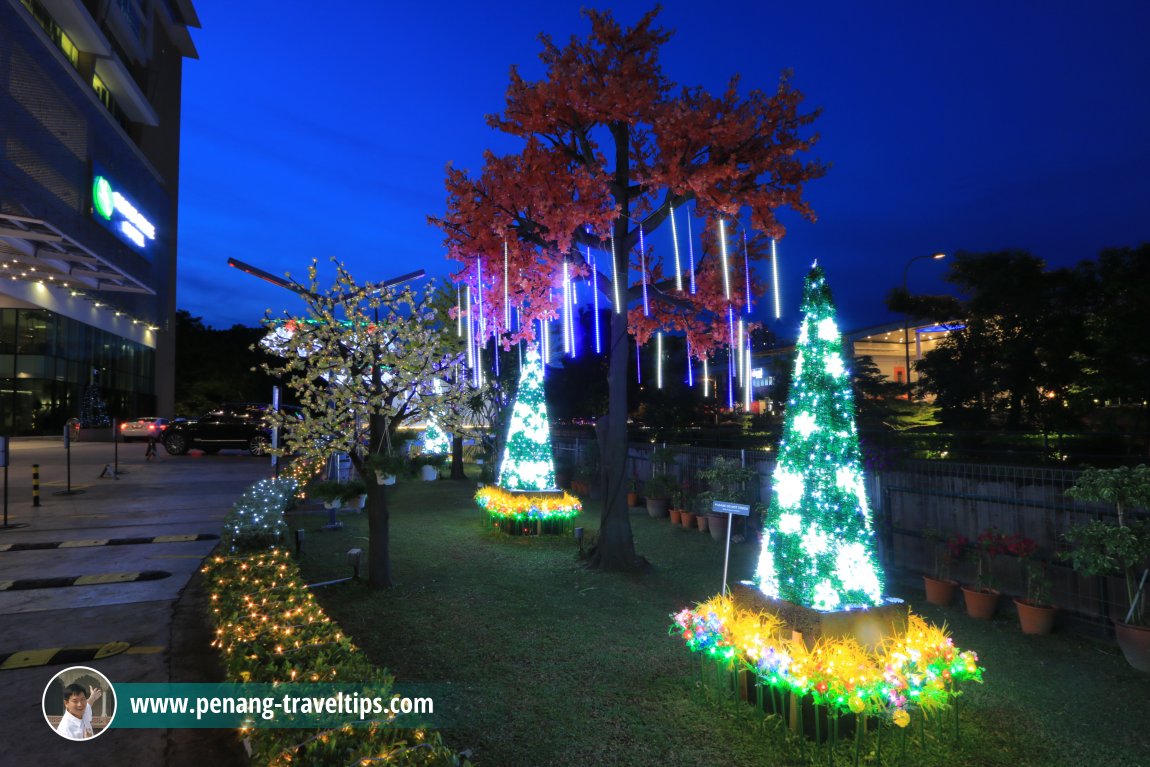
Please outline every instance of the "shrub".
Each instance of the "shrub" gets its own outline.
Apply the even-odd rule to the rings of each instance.
[[[223,544],[227,551],[234,553],[264,550],[283,543],[288,528],[283,512],[293,504],[297,485],[295,480],[290,478],[263,479],[248,489],[234,504],[224,523]]]
[[[384,670],[374,667],[342,631],[326,616],[303,581],[293,560],[282,548],[255,554],[212,558],[204,568],[211,590],[211,617],[216,628],[213,646],[222,654],[228,683],[353,683],[386,697],[394,679]],[[379,723],[369,726],[302,729],[257,728],[241,730],[251,755],[251,764],[261,766],[300,764],[318,767],[355,764],[423,765],[427,767],[468,764],[444,745],[438,733],[423,729],[406,729]]]

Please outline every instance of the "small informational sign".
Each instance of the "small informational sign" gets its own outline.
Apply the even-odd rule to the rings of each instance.
[[[747,504],[743,504],[721,501],[712,501],[712,511],[715,513],[723,513],[740,516],[749,516],[751,507]]]
[[[8,468],[9,464],[9,436],[0,436],[0,468]]]

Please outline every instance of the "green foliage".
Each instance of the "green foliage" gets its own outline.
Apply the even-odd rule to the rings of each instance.
[[[649,499],[668,499],[674,491],[677,486],[673,477],[666,474],[658,473],[649,478],[644,484],[644,495]]]
[[[335,501],[346,503],[366,493],[366,487],[363,481],[358,479],[354,479],[346,482],[333,480],[314,482],[307,487],[307,497],[328,502]]]
[[[265,550],[283,543],[288,529],[283,512],[293,504],[297,485],[294,479],[281,478],[261,480],[248,489],[233,505],[224,522],[222,541],[224,549],[233,553]]]
[[[1138,567],[1145,567],[1150,556],[1150,522],[1141,521],[1120,525],[1110,524],[1097,519],[1068,531],[1063,537],[1075,547],[1061,556],[1070,560],[1076,571],[1089,576],[1124,575],[1128,603],[1133,601],[1137,589]],[[1132,623],[1139,625],[1149,625],[1150,612],[1146,608],[1146,598],[1143,594],[1132,618]]]
[[[755,470],[742,467],[737,460],[720,456],[714,459],[708,468],[701,469],[697,476],[707,484],[707,490],[699,496],[704,500],[708,512],[710,508],[710,501],[716,500],[740,503],[749,503],[752,499],[752,493],[747,483],[757,478],[758,474]]]
[[[1124,509],[1133,506],[1150,508],[1150,467],[1142,465],[1133,468],[1121,467],[1110,469],[1087,468],[1077,479],[1074,485],[1065,492],[1067,496],[1084,501],[1107,502],[1115,505],[1118,517],[1118,524],[1122,526]]]

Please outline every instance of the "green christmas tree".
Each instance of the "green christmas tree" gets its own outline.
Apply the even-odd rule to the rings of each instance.
[[[422,450],[423,454],[436,455],[442,455],[451,452],[451,446],[449,437],[442,429],[437,421],[433,418],[429,416],[423,437]]]
[[[871,515],[865,491],[850,378],[844,363],[842,338],[835,321],[835,307],[823,272],[816,262],[804,282],[803,314],[777,464],[773,477],[773,494],[764,526],[764,540],[756,575],[756,583],[765,595],[824,611],[876,606],[882,602],[883,576],[877,561]]]
[[[501,463],[498,485],[505,490],[538,491],[556,489],[556,482],[548,416],[544,389],[541,359],[537,350],[532,346],[527,352],[522,366]]]

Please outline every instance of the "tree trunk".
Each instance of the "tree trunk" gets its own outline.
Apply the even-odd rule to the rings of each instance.
[[[389,511],[385,486],[368,480],[367,485],[367,504],[369,531],[367,558],[368,582],[370,588],[379,590],[391,587],[393,583],[390,570],[389,531]],[[389,427],[382,415],[374,414],[371,417],[371,445],[378,446],[383,444],[383,436]]]
[[[609,393],[607,414],[597,421],[596,429],[601,459],[601,488],[602,508],[598,538],[589,555],[589,566],[609,571],[636,571],[646,568],[647,561],[636,554],[628,507],[626,503],[627,479],[626,473],[628,440],[627,427],[628,404],[627,398],[629,351],[626,314],[612,314],[610,318],[608,383]],[[620,262],[626,264],[625,254],[619,254]]]
[[[466,478],[464,471],[463,456],[463,437],[458,433],[453,433],[452,444],[452,458],[450,479],[455,480],[465,480]]]
[[[390,567],[389,536],[389,512],[386,495],[386,486],[368,483],[368,497],[367,501],[369,529],[369,536],[367,557],[368,583],[371,588],[379,590],[393,586]]]

